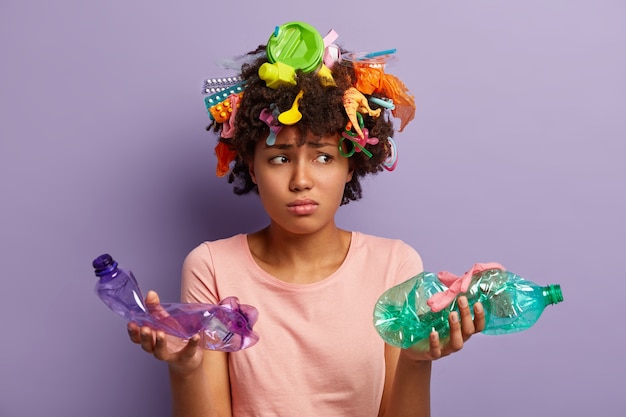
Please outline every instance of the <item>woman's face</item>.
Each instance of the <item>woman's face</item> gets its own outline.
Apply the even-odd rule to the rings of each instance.
[[[332,135],[319,138],[308,132],[302,145],[298,145],[301,134],[296,126],[284,126],[278,135],[275,144],[271,146],[266,145],[265,140],[258,141],[250,168],[251,177],[257,186],[262,203],[274,226],[278,226],[291,233],[298,234],[313,233],[327,227],[335,227],[334,217],[343,197],[345,185],[352,177],[348,159],[340,154],[338,148],[339,134]]]

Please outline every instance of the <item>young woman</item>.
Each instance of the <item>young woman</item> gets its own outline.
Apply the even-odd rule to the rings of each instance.
[[[401,130],[412,117],[413,102],[404,85],[373,62],[345,53],[332,59],[332,44],[327,38],[322,50],[328,59],[309,68],[299,63],[303,58],[319,57],[319,50],[311,52],[311,27],[299,22],[278,27],[267,45],[252,53],[240,72],[245,84],[244,93],[230,95],[225,119],[216,114],[215,131],[221,133],[217,149],[219,174],[228,173],[238,195],[256,191],[270,219],[269,226],[257,231],[199,245],[185,259],[182,275],[182,301],[217,304],[224,297],[235,296],[258,309],[260,317],[254,327],[261,340],[251,348],[232,353],[199,349],[196,335],[178,353],[169,351],[164,334],[131,323],[128,328],[131,340],[169,365],[175,417],[325,416],[369,417],[380,416],[430,416],[431,361],[460,350],[471,335],[484,329],[484,314],[479,303],[471,313],[463,296],[459,301],[460,314],[452,313],[449,319],[451,330],[449,339],[440,341],[437,333],[431,334],[429,350],[401,349],[384,344],[372,325],[372,311],[378,297],[387,289],[422,272],[422,262],[416,251],[401,241],[340,229],[334,221],[339,206],[361,198],[361,177],[394,167],[393,117],[401,119]],[[285,56],[285,43],[292,39],[296,29],[296,57]],[[153,305],[160,303],[156,293],[149,292],[146,303]],[[287,73],[274,78],[276,71]]]

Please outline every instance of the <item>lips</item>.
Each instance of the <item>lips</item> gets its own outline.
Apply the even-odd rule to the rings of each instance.
[[[299,215],[309,215],[316,211],[318,204],[316,201],[309,199],[303,199],[301,200],[297,200],[287,204],[288,210],[294,214]]]

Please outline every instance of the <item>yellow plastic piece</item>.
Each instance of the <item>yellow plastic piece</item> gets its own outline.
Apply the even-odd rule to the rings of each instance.
[[[265,81],[268,88],[275,89],[283,85],[296,85],[296,76],[294,68],[291,66],[278,61],[273,63],[266,63],[262,64],[258,71],[259,77]]]
[[[336,84],[332,75],[331,71],[326,65],[322,64],[317,74],[320,79],[320,83],[325,87],[332,86],[336,86]]]
[[[297,123],[302,118],[302,114],[299,110],[298,104],[303,95],[302,89],[295,98],[291,108],[286,111],[281,113],[278,117],[278,121],[284,125],[293,125]]]

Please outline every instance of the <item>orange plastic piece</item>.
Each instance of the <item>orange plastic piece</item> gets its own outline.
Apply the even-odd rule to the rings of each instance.
[[[218,123],[223,123],[229,120],[231,114],[233,110],[231,103],[231,97],[229,96],[228,98],[210,108],[209,111],[214,120]],[[243,93],[239,93],[238,95],[240,99]]]
[[[217,146],[215,147],[215,151],[218,161],[216,169],[216,174],[218,177],[222,177],[227,174],[230,170],[230,163],[235,159],[236,155],[236,151],[232,150],[228,145],[222,142],[218,142]]]
[[[399,131],[402,131],[407,124],[414,118],[416,108],[414,98],[409,92],[405,84],[398,78],[390,74],[385,74],[382,67],[354,64],[357,81],[356,80],[355,87],[364,94],[370,95],[375,92],[380,93],[393,101],[395,107],[392,111],[393,116],[400,119],[401,123]]]

